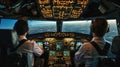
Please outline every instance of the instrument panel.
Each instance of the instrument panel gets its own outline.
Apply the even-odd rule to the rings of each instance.
[[[75,34],[72,33],[72,35],[68,35],[69,33],[63,35],[67,35],[65,36],[60,35],[60,36],[58,35],[61,33],[56,34],[58,33],[53,33],[49,35],[49,36],[48,38],[48,34],[47,32],[47,37],[40,38],[38,38],[42,36],[38,35],[36,36],[38,37],[31,38],[36,41],[37,45],[41,48],[44,49],[44,54],[45,64],[43,65],[47,65],[44,67],[74,67],[72,63],[73,63],[74,54],[80,47],[83,43],[91,41],[88,39],[90,39],[88,35],[84,37],[83,35],[76,36]],[[54,36],[52,35],[55,34]],[[74,35],[74,37],[72,36]]]

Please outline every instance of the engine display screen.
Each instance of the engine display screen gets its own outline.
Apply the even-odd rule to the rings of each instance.
[[[64,49],[63,48],[64,43],[62,42],[56,42],[56,50],[60,51]]]
[[[43,42],[39,41],[37,42],[36,42],[39,47],[42,48],[43,48]]]

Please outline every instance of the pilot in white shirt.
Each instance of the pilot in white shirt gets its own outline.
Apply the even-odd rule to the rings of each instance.
[[[78,51],[75,53],[75,62],[77,66],[77,62],[79,64],[84,62],[85,66],[86,67],[96,67],[97,63],[98,59],[97,61],[98,56],[100,56],[97,52],[95,48],[90,42],[85,42],[87,43],[82,44]],[[106,42],[104,38],[105,33],[109,32],[108,31],[108,25],[107,21],[103,18],[96,18],[91,25],[91,29],[93,36],[93,37],[92,41],[96,42],[98,46],[102,49],[103,49]],[[110,50],[109,49],[108,54],[110,54],[111,54]],[[111,55],[107,55],[109,56]]]
[[[39,56],[41,56],[44,52],[36,43],[34,40],[28,40],[27,39],[26,36],[29,29],[28,26],[27,21],[22,20],[18,20],[15,24],[14,27],[14,31],[15,29],[17,33],[19,38],[18,40],[20,41],[24,39],[25,39],[28,41],[25,41],[19,48],[18,46],[18,51],[17,49],[18,53],[25,53],[29,52],[30,53],[30,57],[32,62],[32,66],[34,66],[34,55]]]

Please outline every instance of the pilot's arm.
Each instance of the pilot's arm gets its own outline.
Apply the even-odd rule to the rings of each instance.
[[[33,52],[36,56],[40,56],[44,53],[43,49],[42,49],[38,46],[36,42],[34,42]]]
[[[84,54],[85,56],[84,46],[81,46],[77,52],[75,54],[75,61],[79,62],[79,63],[83,61],[84,61]]]
[[[92,58],[92,51],[90,45],[90,43],[84,43],[75,54],[75,60],[79,63],[83,63],[83,62],[87,63],[85,62],[86,60],[88,64],[92,64],[91,63],[89,59]],[[88,63],[88,61],[89,61],[89,62]]]

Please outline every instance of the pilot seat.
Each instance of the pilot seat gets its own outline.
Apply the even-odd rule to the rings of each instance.
[[[23,55],[18,54],[16,49],[17,47],[18,45],[19,47],[18,37],[16,31],[8,29],[0,29],[0,67],[31,67],[30,62],[28,64],[28,61],[31,60],[27,58],[29,58],[28,54],[30,53],[22,54]],[[27,63],[26,61],[26,63],[23,63],[23,59],[25,62],[25,59],[22,58],[26,58]]]
[[[14,56],[18,57],[19,56],[15,56],[18,54],[15,55],[15,52],[14,55],[12,53],[12,49],[14,49],[18,44],[17,36],[16,31],[12,30],[4,29],[0,29],[0,67],[11,67],[9,66],[13,67],[17,66],[17,63],[15,62],[13,62],[13,60],[16,61],[19,59],[11,59],[15,57],[12,56]],[[11,57],[11,58],[10,59],[10,57]]]

